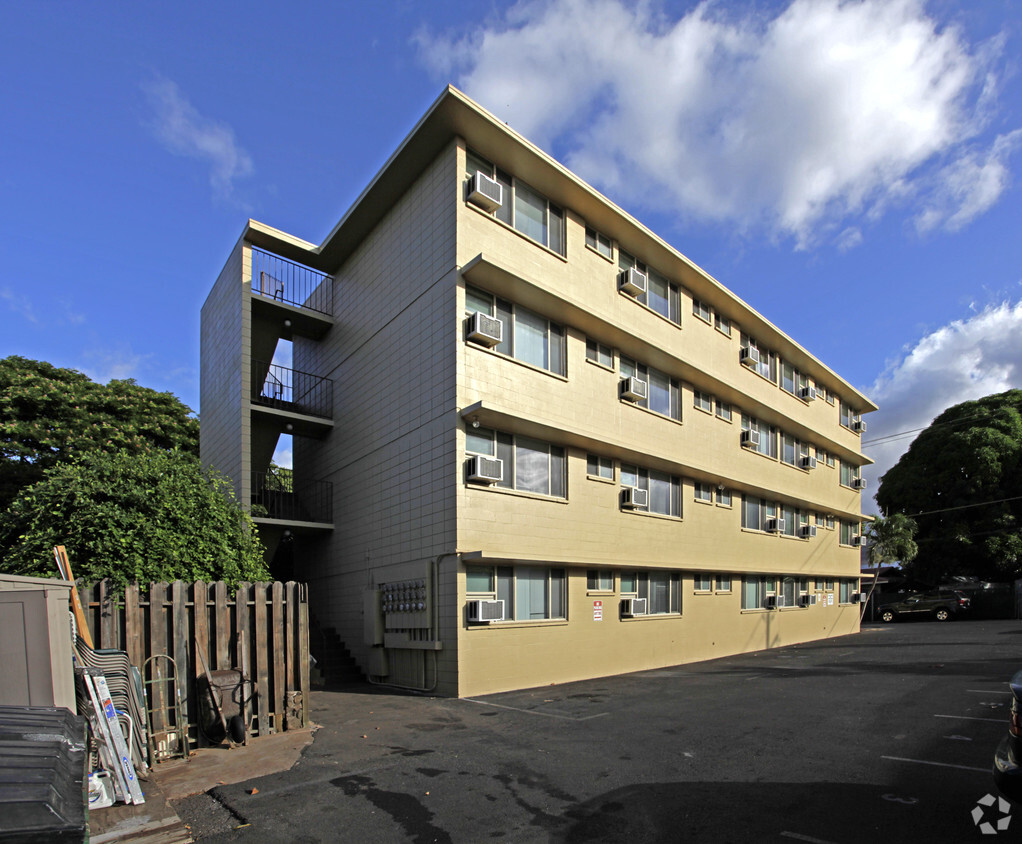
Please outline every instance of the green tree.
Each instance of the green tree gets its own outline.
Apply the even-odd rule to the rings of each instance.
[[[132,380],[114,380],[105,385],[96,383],[80,372],[17,356],[0,359],[0,514],[12,502],[20,490],[42,479],[44,471],[52,466],[90,452],[138,451],[144,448],[177,449],[198,455],[199,422],[187,406],[172,394],[142,387]]]
[[[255,525],[235,500],[229,483],[222,475],[203,469],[197,457],[180,452],[152,448],[142,452],[92,452],[75,461],[60,463],[48,469],[41,481],[21,491],[0,525],[0,570],[19,575],[56,576],[52,548],[57,544],[66,545],[76,576],[87,581],[109,578],[119,584],[179,579],[235,582],[269,579]]]
[[[942,413],[919,435],[899,461],[882,477],[876,499],[882,511],[889,515],[900,513],[913,517],[918,524],[919,555],[906,569],[920,580],[935,582],[954,574],[974,575],[987,580],[1009,580],[1022,576],[1022,390],[1013,390],[953,406]]]

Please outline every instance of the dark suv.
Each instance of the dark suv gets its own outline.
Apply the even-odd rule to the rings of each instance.
[[[898,601],[882,604],[878,609],[878,614],[881,621],[887,623],[903,618],[916,617],[931,617],[939,621],[946,621],[969,610],[972,601],[963,593],[953,589],[939,589],[934,591],[913,593]]]

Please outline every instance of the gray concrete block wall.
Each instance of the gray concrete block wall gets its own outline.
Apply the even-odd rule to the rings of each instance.
[[[453,143],[428,167],[342,267],[335,272],[335,325],[321,342],[295,340],[294,367],[334,379],[335,432],[320,442],[295,437],[295,470],[334,483],[334,532],[302,553],[303,565],[297,576],[309,581],[314,613],[321,625],[336,627],[352,653],[365,665],[367,649],[363,643],[362,592],[367,586],[391,578],[427,576],[431,558],[454,549],[457,314],[456,310],[455,223],[457,188],[455,149]]]
[[[241,482],[245,473],[243,450],[249,424],[243,402],[244,374],[248,370],[243,343],[245,317],[248,296],[242,281],[244,248],[240,240],[232,252],[201,309],[200,432],[200,454],[203,464],[214,468],[233,479],[235,495],[241,497]]]

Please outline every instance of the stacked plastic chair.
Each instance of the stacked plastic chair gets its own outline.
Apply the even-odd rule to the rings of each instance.
[[[129,661],[126,652],[114,649],[92,649],[81,637],[75,636],[74,656],[77,666],[93,668],[102,672],[108,685],[112,702],[119,714],[123,713],[131,721],[131,729],[125,733],[126,741],[130,737],[130,749],[133,763],[139,775],[144,775],[148,769],[148,749],[146,715],[144,692],[140,672]],[[76,695],[78,714],[83,715],[90,713],[91,703],[80,677],[76,674]]]

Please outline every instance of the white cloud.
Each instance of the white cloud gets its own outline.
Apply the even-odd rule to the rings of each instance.
[[[82,356],[87,365],[74,367],[98,383],[106,383],[112,380],[137,379],[143,366],[152,356],[135,353],[128,347],[123,345],[117,348],[100,348],[87,351]]]
[[[172,153],[205,161],[210,168],[210,183],[218,199],[232,198],[235,181],[252,173],[253,165],[249,154],[238,144],[232,128],[226,123],[202,116],[188,100],[177,84],[162,78],[143,86],[154,112],[152,128],[157,138]]]
[[[644,207],[751,228],[759,226],[806,246],[826,230],[848,248],[846,216],[877,213],[924,190],[937,158],[964,180],[971,165],[986,175],[985,190],[952,193],[942,205],[942,220],[962,225],[991,204],[1004,180],[1005,145],[983,158],[961,151],[990,115],[997,88],[992,66],[1000,41],[973,49],[953,27],[939,28],[917,0],[796,0],[775,17],[732,13],[721,4],[706,1],[677,20],[667,19],[653,2],[633,4],[618,0],[527,0],[512,7],[501,23],[456,36],[422,33],[416,38],[423,60],[439,74],[452,76],[466,92],[542,147],[560,149],[569,166],[613,196]]]
[[[958,231],[987,210],[997,201],[1010,182],[1011,175],[1006,162],[1022,143],[1022,130],[1015,130],[1007,134],[998,136],[986,153],[971,152],[950,163],[940,171],[934,191],[915,219],[917,230],[924,233],[939,226],[949,231]]]
[[[16,313],[20,314],[27,322],[34,324],[38,324],[39,320],[35,313],[31,299],[23,294],[17,293],[8,287],[4,287],[0,289],[0,301],[5,302],[10,309]]]
[[[991,306],[969,318],[955,321],[925,336],[897,360],[889,364],[867,392],[881,409],[867,417],[868,433],[864,437],[865,451],[876,463],[864,471],[870,489],[875,492],[880,478],[908,448],[915,436],[911,433],[897,439],[885,439],[903,432],[914,432],[927,426],[942,411],[953,405],[1010,389],[1022,388],[1022,301]],[[863,499],[864,508],[875,505]]]

